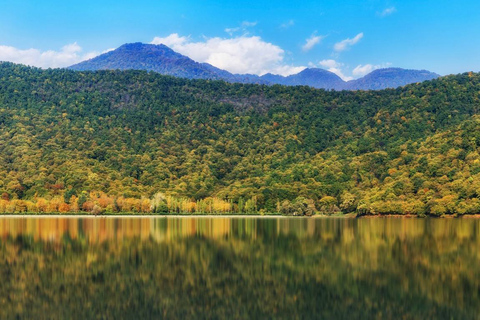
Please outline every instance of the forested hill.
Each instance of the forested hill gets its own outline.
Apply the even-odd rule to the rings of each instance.
[[[304,87],[295,87],[231,84],[219,81],[180,79],[142,71],[117,71],[77,72],[66,70],[43,70],[2,62],[0,71],[0,211],[40,210],[39,202],[55,203],[57,210],[90,210],[94,207],[109,211],[126,210],[192,212],[216,202],[215,211],[280,211],[287,214],[317,211],[324,212],[443,214],[480,213],[480,117],[480,75],[472,73],[446,77],[397,89],[359,92],[330,92]],[[163,192],[152,201],[147,201],[158,192]],[[140,199],[130,205],[127,199]]]

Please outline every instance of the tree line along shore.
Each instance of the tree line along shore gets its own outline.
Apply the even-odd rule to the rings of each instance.
[[[480,213],[480,74],[472,73],[449,76],[400,88],[377,91],[324,91],[301,86],[295,87],[233,84],[217,81],[180,79],[142,71],[115,71],[81,72],[58,69],[45,70],[0,62],[0,213],[48,212],[119,213],[126,212],[149,213],[279,213],[287,215],[336,214],[441,216],[446,215],[472,215]]]

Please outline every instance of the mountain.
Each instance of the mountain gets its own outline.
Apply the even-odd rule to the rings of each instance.
[[[145,70],[157,72],[161,74],[190,79],[197,79],[228,80],[234,78],[232,74],[205,63],[199,63],[174,51],[165,45],[155,45],[139,43],[132,43],[130,44],[125,44],[115,50],[105,53],[86,61],[73,65],[68,69],[79,71],[110,70]]]
[[[83,72],[61,69],[45,70],[2,62],[0,71],[0,212],[64,212],[79,210],[94,212],[108,211],[163,212],[281,212],[288,214],[318,211],[328,213],[343,211],[361,214],[402,214],[433,215],[479,213],[480,209],[480,111],[478,107],[480,74],[469,73],[441,78],[392,90],[366,91],[324,91],[307,87],[272,86],[183,79],[139,70]]]
[[[340,77],[333,73],[322,69],[314,68],[307,68],[299,73],[285,77],[279,75],[267,74],[261,77],[270,83],[292,86],[299,85],[307,85],[315,88],[341,90],[379,90],[389,88],[397,88],[408,84],[421,82],[438,78],[441,75],[424,70],[410,70],[398,68],[388,68],[375,70],[363,77],[358,79],[345,82]]]
[[[110,70],[144,70],[157,72],[161,74],[190,79],[199,79],[222,80],[229,82],[263,84],[278,84],[291,86],[304,85],[326,90],[375,90],[387,88],[394,88],[411,83],[421,82],[439,77],[439,75],[425,70],[407,70],[398,68],[378,69],[362,78],[346,82],[335,74],[326,70],[317,68],[308,68],[294,75],[286,76],[268,74],[261,76],[246,74],[233,74],[229,72],[215,67],[207,63],[198,63],[187,57],[176,52],[164,45],[159,45],[136,43],[122,45],[117,49],[103,54],[91,59],[69,67],[69,69],[79,71]]]
[[[333,73],[323,69],[315,68],[307,68],[297,74],[292,75],[285,77],[279,75],[267,74],[260,77],[270,83],[286,85],[290,86],[303,85],[310,86],[316,88],[329,89],[340,90],[344,89],[345,83],[339,76]]]
[[[410,70],[398,68],[387,68],[383,69],[379,69],[375,70],[363,77],[356,80],[349,81],[345,84],[344,88],[348,90],[377,90],[389,88],[395,88],[407,85],[408,84],[421,82],[438,78],[441,75],[424,70]]]

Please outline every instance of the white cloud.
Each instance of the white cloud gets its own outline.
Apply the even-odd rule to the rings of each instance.
[[[365,64],[367,65],[359,65],[355,68],[353,69],[352,74],[355,76],[360,77],[365,75],[373,71],[374,70],[379,68],[379,66],[375,66],[370,64]]]
[[[187,42],[189,41],[189,37],[182,37],[177,34],[178,33],[173,33],[166,37],[156,37],[152,40],[151,44],[163,44],[167,46],[172,48],[176,46],[181,46]]]
[[[326,59],[328,60],[323,60],[319,62],[319,65],[323,67],[328,69],[329,68],[339,67],[341,65],[338,62],[332,59]]]
[[[107,49],[103,51],[102,50],[102,54],[110,52],[115,50],[118,48],[111,48]]]
[[[343,80],[345,81],[349,81],[354,79],[353,77],[345,75],[343,71],[339,68],[329,68],[328,71],[329,71],[336,74],[337,75]]]
[[[234,35],[232,34],[241,30],[241,28],[239,27],[235,27],[237,28],[226,28],[224,31],[229,34],[232,35]]]
[[[257,22],[243,21],[240,26],[231,28],[225,28],[224,31],[232,36],[234,33],[242,31],[244,35],[249,33],[247,29],[253,27],[257,25]]]
[[[337,42],[334,46],[334,50],[338,52],[340,52],[345,51],[345,50],[359,42],[363,37],[364,36],[363,32],[358,34],[353,38],[352,39],[348,38],[339,42]]]
[[[63,52],[71,54],[72,54],[83,51],[82,50],[82,49],[75,41],[74,43],[65,45],[62,49]]]
[[[381,17],[385,17],[390,15],[396,12],[397,11],[395,7],[390,7],[385,9],[377,14]]]
[[[390,63],[384,63],[376,65],[368,64],[363,65],[359,65],[352,70],[351,75],[346,75],[350,73],[344,64],[335,60],[331,59],[327,59],[318,62],[318,66],[322,67],[327,70],[336,74],[345,81],[347,81],[364,76],[369,73],[377,69],[386,68],[392,65]],[[313,63],[311,66],[315,66]]]
[[[276,67],[275,67],[270,70],[269,73],[281,75],[286,76],[299,73],[300,72],[307,68],[303,66],[282,65],[281,65]]]
[[[282,29],[287,29],[295,25],[295,21],[294,20],[290,20],[288,21],[287,21],[281,24],[280,27]]]
[[[226,38],[215,37],[198,42],[193,42],[187,37],[181,37],[177,34],[172,34],[165,38],[155,37],[151,43],[156,44],[162,43],[170,47],[174,50],[189,57],[195,61],[208,63],[216,67],[235,73],[243,74],[247,73],[261,75],[267,73],[286,75],[294,74],[299,72],[305,68],[288,65],[284,62],[285,51],[277,45],[263,41],[259,36],[242,36],[224,39]]]
[[[323,60],[318,63],[320,66],[331,72],[336,74],[337,75],[342,79],[345,81],[349,81],[353,79],[353,77],[345,75],[344,71],[342,69],[345,65],[336,61],[332,59],[327,59],[329,60]]]
[[[391,63],[383,63],[385,64],[377,65],[367,64],[363,65],[359,65],[352,70],[352,72],[353,76],[357,77],[361,77],[377,69],[390,67]]]
[[[257,24],[256,20],[255,22],[243,21],[242,23],[242,27],[253,27],[257,25]]]
[[[306,39],[306,43],[302,46],[302,50],[304,51],[308,51],[312,49],[315,46],[320,43],[324,36],[316,36],[314,33],[310,38]]]
[[[74,43],[65,45],[60,51],[49,50],[43,51],[36,49],[20,49],[13,47],[0,45],[0,61],[7,61],[17,63],[44,68],[51,68],[66,67],[88,59],[91,59],[99,54],[95,52],[82,53],[82,49],[76,42]]]

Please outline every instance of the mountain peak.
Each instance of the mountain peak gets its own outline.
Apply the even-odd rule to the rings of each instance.
[[[377,90],[389,88],[394,88],[413,83],[421,82],[434,79],[441,76],[437,74],[426,70],[416,70],[397,68],[389,68],[377,69],[359,79],[350,81],[346,85],[346,89],[353,90]]]
[[[167,75],[192,79],[220,79],[224,78],[218,75],[213,66],[203,64],[196,62],[189,58],[174,51],[170,48],[162,44],[156,45],[137,42],[135,43],[127,43],[112,51],[108,52],[89,60],[77,64],[70,67],[71,70],[83,71],[106,70],[110,69],[127,70],[131,69],[152,71]],[[223,74],[230,75],[226,70]]]
[[[128,43],[124,44],[115,50],[126,51],[155,51],[170,52],[179,55],[181,54],[179,54],[167,46],[163,44],[147,44],[139,42],[134,42],[136,43]]]
[[[333,72],[319,68],[307,68],[296,74],[285,77],[269,73],[260,77],[255,75],[237,75],[215,67],[207,63],[198,63],[188,57],[176,52],[164,44],[146,44],[139,42],[125,44],[114,50],[103,54],[94,58],[69,67],[70,69],[80,71],[108,70],[112,69],[123,70],[135,69],[152,71],[166,75],[191,79],[199,79],[222,80],[229,82],[267,84],[278,84],[291,86],[300,85],[310,86],[315,88],[339,90],[373,90],[403,86],[407,84],[429,80],[439,77],[439,75],[425,70],[411,70],[396,68],[377,69],[364,77],[359,79],[346,82]]]
[[[306,74],[310,74],[319,73],[326,74],[331,73],[331,72],[321,68],[306,68],[300,72],[298,73]]]

